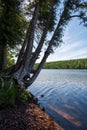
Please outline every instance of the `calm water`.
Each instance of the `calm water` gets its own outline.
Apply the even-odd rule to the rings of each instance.
[[[29,89],[29,91],[33,93],[39,100],[40,106],[45,108],[47,114],[48,114],[66,130],[87,130],[87,70],[42,70],[39,76],[35,82]],[[41,96],[42,95],[44,96]]]

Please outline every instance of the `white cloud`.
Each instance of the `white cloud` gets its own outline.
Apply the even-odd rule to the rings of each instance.
[[[86,47],[87,43],[87,41],[85,44],[83,39],[83,41],[81,40],[77,42],[75,42],[70,44],[69,42],[69,44],[65,43],[67,44],[62,44],[62,46],[55,51],[55,53],[50,56],[49,57],[47,60],[47,61],[51,61],[64,60],[72,59],[85,58],[87,57],[87,45]]]
[[[62,44],[62,45],[58,50],[60,51],[58,52],[64,53],[70,51],[74,49],[82,44],[81,42],[75,42],[77,43],[72,43],[66,44],[68,43]]]

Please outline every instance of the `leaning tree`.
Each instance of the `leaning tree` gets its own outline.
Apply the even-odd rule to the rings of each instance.
[[[53,52],[54,48],[59,46],[61,44],[63,35],[64,35],[64,30],[67,26],[70,20],[71,20],[74,18],[78,18],[83,25],[86,26],[87,26],[87,4],[86,0],[32,0],[27,2],[27,9],[25,13],[26,14],[26,18],[28,22],[28,25],[25,31],[26,35],[25,36],[24,41],[20,50],[18,58],[16,64],[7,69],[1,71],[0,73],[0,77],[9,77],[11,80],[16,79],[16,80],[20,85],[25,87],[26,88],[32,84],[33,83],[40,72],[49,55]],[[44,54],[41,61],[38,65],[34,70],[34,66],[42,50]],[[50,34],[50,38],[49,36]]]

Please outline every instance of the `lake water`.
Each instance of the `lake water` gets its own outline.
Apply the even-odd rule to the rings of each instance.
[[[44,69],[46,70],[42,70],[36,81],[29,87],[29,91],[35,95],[38,99],[41,107],[43,108],[44,107],[47,114],[51,116],[56,122],[60,124],[60,126],[64,128],[66,130],[87,130],[87,70],[65,70],[59,69],[61,70],[55,69]]]

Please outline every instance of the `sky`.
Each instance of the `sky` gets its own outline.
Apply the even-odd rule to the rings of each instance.
[[[60,47],[56,49],[54,54],[52,54],[48,57],[47,62],[54,61],[66,60],[77,59],[87,58],[87,28],[85,27],[81,24],[80,23],[77,19],[75,19],[71,21],[70,22],[65,30],[63,40],[64,44],[63,42]]]

